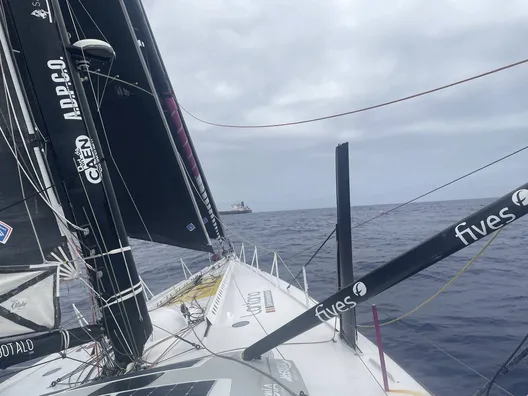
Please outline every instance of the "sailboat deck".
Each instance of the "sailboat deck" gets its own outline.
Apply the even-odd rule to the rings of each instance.
[[[139,382],[148,389],[168,390],[168,395],[181,395],[175,391],[190,386],[209,390],[204,395],[228,396],[289,395],[280,385],[284,384],[298,395],[302,391],[309,396],[352,395],[376,396],[387,394],[383,389],[378,350],[369,340],[359,334],[358,345],[362,353],[357,354],[341,341],[330,322],[320,325],[265,354],[260,361],[241,362],[240,355],[243,349],[281,326],[306,310],[304,292],[293,286],[286,290],[287,283],[242,262],[235,258],[225,259],[162,293],[149,301],[154,331],[151,341],[147,343],[143,359],[149,366],[149,370],[84,385],[77,389],[69,388],[67,381],[51,388],[50,382],[72,371],[79,363],[68,359],[49,363],[19,374],[0,385],[1,395],[9,396],[58,393],[68,395],[107,394],[106,390],[129,390],[133,383],[130,378],[144,378]],[[390,392],[424,396],[431,395],[386,355],[385,359],[389,377]],[[180,307],[182,302],[194,313],[199,311],[208,318],[189,329],[181,319]],[[50,377],[42,375],[60,366]],[[72,385],[79,379],[74,376],[71,380]],[[87,356],[78,356],[79,360],[86,360]],[[182,339],[174,338],[177,333]]]

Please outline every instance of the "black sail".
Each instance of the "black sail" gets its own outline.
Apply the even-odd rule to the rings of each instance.
[[[62,3],[65,11],[69,5],[73,17],[66,20],[69,31],[72,37],[101,39],[110,43],[118,54],[111,65],[98,67],[100,71],[89,76],[94,87],[92,106],[100,108],[101,114],[99,132],[102,140],[107,140],[110,150],[104,155],[110,158],[109,167],[128,235],[132,237],[198,250],[212,252],[212,247],[188,177],[174,138],[164,116],[161,104],[126,11],[119,0],[107,0],[102,8],[100,1],[70,1]]]
[[[13,61],[9,66],[6,56],[11,50],[2,44],[7,40],[3,23],[0,33],[3,37],[0,52],[0,63],[2,74],[0,85],[0,338],[56,328],[60,322],[60,310],[56,286],[58,279],[58,263],[51,255],[60,248],[64,248],[63,252],[67,252],[65,240],[62,236],[55,216],[49,205],[49,190],[45,190],[43,170],[37,158],[42,159],[41,143],[34,130],[26,126],[14,81],[16,74]]]
[[[83,230],[78,233],[83,255],[88,265],[90,280],[96,292],[97,302],[102,312],[105,329],[113,345],[117,361],[124,364],[141,355],[145,342],[152,330],[143,292],[106,165],[84,93],[81,80],[67,51],[69,43],[57,0],[46,1],[51,7],[36,8],[31,2],[12,0],[3,0],[8,8],[13,27],[10,31],[14,42],[18,43],[18,63],[29,72],[23,75],[25,88],[34,90],[35,104],[40,108],[41,120],[39,127],[49,138],[59,178],[56,183],[67,198],[72,211],[72,221]]]
[[[176,99],[175,92],[173,88],[142,4],[140,0],[124,0],[126,7],[149,69],[155,86],[161,100],[165,115],[175,142],[193,186],[193,192],[210,239],[220,239],[224,237],[224,231],[219,219],[219,214],[202,167],[180,108]]]

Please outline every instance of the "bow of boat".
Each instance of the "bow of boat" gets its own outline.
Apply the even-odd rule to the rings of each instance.
[[[268,395],[279,396],[293,394],[298,395],[323,396],[349,393],[372,396],[385,395],[377,347],[359,333],[358,350],[354,351],[340,339],[335,321],[322,324],[263,355],[260,359],[248,362],[242,361],[241,352],[247,347],[299,315],[316,302],[307,299],[304,291],[288,284],[276,276],[249,265],[235,257],[225,258],[152,298],[149,305],[154,330],[143,355],[143,370],[104,380],[93,380],[75,388],[72,385],[86,379],[88,368],[71,375],[72,371],[82,366],[79,362],[90,359],[89,348],[79,348],[66,352],[71,359],[53,360],[54,356],[48,357],[49,363],[43,363],[13,377],[0,386],[0,393],[7,396],[25,394],[40,388],[39,394],[59,393],[70,395],[132,395],[134,389],[159,390],[160,394],[179,395],[194,389],[193,395]],[[385,356],[390,392],[412,395],[431,395],[424,388],[390,358]],[[57,382],[56,378],[69,377],[68,381]],[[98,370],[91,370],[91,375],[94,379]]]

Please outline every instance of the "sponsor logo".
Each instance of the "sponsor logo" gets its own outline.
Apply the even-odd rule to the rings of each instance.
[[[291,363],[285,360],[280,360],[277,364],[278,373],[280,378],[286,380],[290,382],[294,381],[291,371],[292,366]]]
[[[28,339],[23,341],[17,341],[4,344],[0,344],[0,358],[4,358],[22,353],[26,353],[30,352],[34,350],[34,345],[32,340]]]
[[[367,290],[367,289],[366,285],[362,282],[357,282],[353,287],[353,293],[357,296],[363,296],[366,294]]]
[[[275,308],[272,294],[271,290],[265,290],[264,293],[264,304],[266,313],[270,313],[275,312]]]
[[[1,221],[0,222],[0,243],[2,244],[6,244],[13,230],[13,228],[7,224]]]
[[[515,205],[520,206],[528,206],[528,190],[526,189],[521,189],[517,191],[512,195],[512,200]]]
[[[75,93],[72,89],[72,82],[64,61],[62,57],[58,60],[49,60],[47,63],[48,68],[53,71],[58,71],[51,74],[51,78],[56,84],[55,91],[56,95],[59,99],[59,105],[63,112],[64,119],[69,120],[82,120],[80,110],[77,102]]]
[[[272,383],[274,384],[264,384],[263,388],[262,388],[264,396],[281,396],[281,394],[280,389],[278,384]]]
[[[491,215],[481,221],[477,224],[469,225],[465,222],[458,224],[455,228],[455,236],[461,240],[466,246],[476,241],[494,231],[515,220],[516,216],[512,213],[508,213],[510,209],[506,207],[501,209],[497,215]],[[514,197],[511,199],[515,202]]]
[[[99,184],[102,180],[102,168],[99,161],[98,155],[93,144],[93,140],[84,135],[81,135],[76,138],[75,143],[76,147],[75,152],[77,156],[77,168],[80,173],[84,172],[86,179],[93,184]]]
[[[195,227],[193,223],[189,223],[186,227],[188,230],[192,232],[196,227]]]
[[[334,317],[355,307],[357,304],[356,302],[351,300],[351,296],[346,296],[343,301],[338,301],[334,304],[327,308],[323,308],[323,304],[317,305],[315,309],[315,315],[320,321],[324,322]]]
[[[14,300],[15,299],[11,300],[11,311],[13,312],[22,310],[26,308],[28,303],[27,300],[28,299],[18,299]]]
[[[32,12],[31,11],[31,15],[42,19],[46,19],[48,16],[49,12],[42,9],[37,9]]]

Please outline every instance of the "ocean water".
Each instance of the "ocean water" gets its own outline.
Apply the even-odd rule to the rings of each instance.
[[[399,322],[381,327],[385,351],[436,396],[471,395],[485,383],[483,376],[491,378],[528,331],[528,302],[526,298],[528,279],[526,252],[528,237],[525,231],[528,218],[511,223],[476,262],[445,291],[431,302]],[[491,200],[467,200],[411,204],[363,226],[353,229],[353,248],[355,275],[360,277],[486,204]],[[247,260],[251,260],[253,244],[259,246],[259,260],[261,268],[271,268],[273,250],[277,251],[295,275],[317,248],[299,252],[322,242],[333,229],[335,222],[335,209],[316,209],[226,216],[222,219],[238,251],[241,241],[245,243]],[[407,280],[358,307],[358,323],[369,325],[372,321],[371,303],[376,303],[381,322],[405,314],[426,300],[446,284],[483,246],[487,239],[465,249]],[[155,294],[184,278],[178,258],[183,258],[192,272],[198,270],[208,261],[207,254],[133,240],[136,260],[142,277]],[[310,294],[321,301],[337,290],[335,238],[331,239],[307,268]],[[522,361],[496,382],[506,391],[494,387],[492,395],[528,395],[528,359]],[[88,308],[83,286],[70,282],[62,288],[63,323],[72,322],[71,304],[75,303],[81,311]],[[385,205],[356,207],[352,208],[352,224],[358,224],[392,207]],[[374,330],[361,327],[361,332],[375,342]],[[283,279],[292,279],[282,265],[279,270]]]

